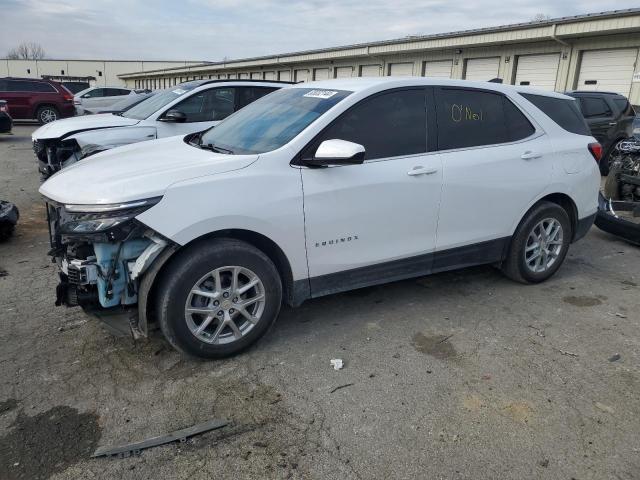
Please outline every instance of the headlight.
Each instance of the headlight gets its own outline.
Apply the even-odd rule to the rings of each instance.
[[[68,204],[64,206],[64,213],[60,223],[60,229],[62,233],[69,234],[87,234],[103,232],[122,225],[131,220],[141,213],[147,210],[160,201],[162,197],[156,197],[137,201],[116,204],[88,205]]]

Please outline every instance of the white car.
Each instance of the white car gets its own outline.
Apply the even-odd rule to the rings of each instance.
[[[255,100],[290,83],[282,82],[241,80],[202,80],[183,83],[171,89],[160,91],[119,115],[111,114],[86,115],[52,122],[36,130],[32,135],[33,147],[39,162],[39,170],[44,178],[83,158],[111,148],[137,142],[177,135],[198,132],[215,125],[227,116]]]
[[[79,92],[74,95],[74,103],[76,111],[76,115],[84,115],[86,109],[106,108],[128,96],[132,96],[137,94],[135,90],[121,87],[90,87]]]
[[[597,162],[601,154],[572,97],[520,87],[442,79],[389,77],[349,79],[297,84],[260,99],[196,138],[175,137],[114,149],[69,167],[44,183],[39,191],[47,198],[54,256],[62,269],[57,304],[78,305],[101,316],[124,312],[133,332],[144,335],[153,321],[176,349],[210,359],[235,354],[260,338],[275,320],[283,302],[295,306],[309,298],[479,264],[495,264],[516,282],[533,283],[547,280],[562,264],[570,244],[585,235],[595,219],[600,178]]]

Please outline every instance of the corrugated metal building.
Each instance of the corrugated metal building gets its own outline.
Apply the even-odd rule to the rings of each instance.
[[[107,86],[126,86],[126,81],[120,78],[121,74],[134,71],[155,71],[159,69],[182,67],[189,65],[203,65],[202,62],[176,61],[96,60],[72,60],[58,59],[24,60],[0,59],[0,77],[9,77],[38,78],[49,77],[54,80],[78,80],[89,81],[92,85]]]
[[[306,81],[349,76],[416,75],[475,80],[488,80],[498,77],[509,83],[559,91],[576,89],[614,91],[628,96],[633,104],[640,105],[640,72],[636,74],[640,41],[640,8],[635,8],[458,32],[421,36],[414,36],[393,40],[238,60],[124,74],[119,76],[131,87],[166,88],[191,79],[249,78]]]

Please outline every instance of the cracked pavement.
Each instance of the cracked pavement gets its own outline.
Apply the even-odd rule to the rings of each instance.
[[[48,240],[38,176],[29,137],[35,126],[17,125],[12,136],[0,136],[0,197],[18,204],[21,216],[15,236],[0,249],[0,312],[0,479],[122,479],[295,478],[571,479],[640,478],[640,337],[638,305],[640,250],[593,228],[585,239],[572,246],[565,264],[554,278],[542,285],[524,286],[509,281],[491,267],[480,267],[389,284],[309,301],[294,310],[286,308],[265,338],[243,355],[222,361],[206,362],[183,358],[156,335],[145,343],[113,337],[80,310],[54,307],[55,269],[47,256]],[[151,449],[127,459],[88,458],[95,447],[138,441],[214,418],[230,419],[231,426],[178,443]],[[345,367],[336,372],[329,363],[331,358],[343,358]]]

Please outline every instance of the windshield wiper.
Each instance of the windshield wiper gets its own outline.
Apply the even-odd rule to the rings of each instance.
[[[207,144],[200,144],[200,148],[204,149],[209,150],[216,153],[230,154],[233,155],[234,153],[232,150],[223,148],[215,145],[211,143]]]

